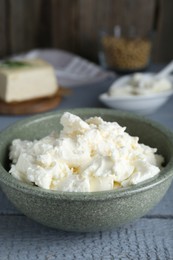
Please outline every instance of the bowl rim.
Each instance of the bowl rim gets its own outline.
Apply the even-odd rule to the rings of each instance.
[[[155,98],[155,99],[158,98],[164,97],[163,98],[171,96],[173,93],[173,75],[170,75],[166,78],[169,78],[172,83],[172,88],[167,90],[161,91],[157,93],[154,93],[142,95],[135,95],[113,96],[109,95],[109,91],[103,93],[99,95],[99,99],[105,101],[103,100],[110,101],[127,101],[146,100],[144,101],[149,100]],[[131,74],[133,75],[127,75],[121,76],[114,80],[111,85],[110,85],[108,90],[119,87],[122,87],[123,89],[123,84],[127,82],[135,73]],[[138,73],[140,74],[149,75],[153,75],[157,73],[153,72],[141,72],[143,73]]]
[[[78,115],[82,114],[82,116],[88,116],[88,112],[89,113],[93,116],[99,112],[99,116],[103,115],[116,116],[125,116],[129,118],[143,122],[158,130],[169,139],[170,148],[172,156],[166,167],[162,169],[160,173],[156,176],[133,186],[122,188],[115,190],[111,190],[91,192],[70,192],[50,190],[45,189],[38,187],[33,186],[29,184],[21,182],[9,174],[0,163],[0,187],[4,184],[9,187],[23,192],[24,193],[35,195],[39,197],[53,198],[55,199],[73,201],[88,201],[93,200],[101,201],[106,199],[110,199],[124,197],[148,190],[160,184],[170,178],[173,178],[173,132],[172,132],[162,125],[147,118],[134,114],[117,110],[104,108],[77,108],[75,109],[61,109],[57,111],[50,112],[28,117],[29,118],[22,119],[17,122],[12,124],[2,131],[0,135],[0,147],[4,140],[6,136],[8,139],[8,133],[16,127],[18,127],[24,124],[30,125],[35,121],[45,120],[47,118],[55,117],[56,115],[60,115],[67,111]]]
[[[155,99],[156,100],[161,98],[162,99],[168,98],[172,96],[170,95],[173,95],[173,89],[171,89],[169,90],[164,91],[157,93],[155,93],[147,95],[132,95],[116,96],[112,96],[107,93],[109,92],[105,92],[99,95],[99,99],[102,101],[133,101],[131,102],[138,101],[146,101]]]
[[[119,87],[123,87],[123,85],[121,85],[127,82],[125,81],[129,81],[127,80],[133,77],[133,75],[138,74],[149,75],[153,75],[153,77],[156,73],[157,75],[157,72],[136,72],[128,75],[124,75],[123,77],[123,75],[116,78],[112,83],[109,88],[112,89],[110,88],[115,88],[119,86]],[[162,77],[165,79],[165,78],[169,79],[173,84],[173,75],[171,74],[167,75],[166,77]],[[173,89],[173,86],[172,87]]]

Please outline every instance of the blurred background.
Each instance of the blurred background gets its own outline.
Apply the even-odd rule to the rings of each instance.
[[[38,48],[56,48],[69,51],[95,62],[98,62],[99,38],[99,33],[101,29],[110,30],[116,25],[120,25],[124,28],[132,25],[140,36],[151,33],[152,39],[152,47],[151,60],[155,63],[166,63],[173,59],[173,0],[80,0],[0,0],[0,58],[4,57],[8,55],[15,54]]]

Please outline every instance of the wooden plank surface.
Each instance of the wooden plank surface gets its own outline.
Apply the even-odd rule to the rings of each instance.
[[[159,14],[157,27],[157,31],[155,36],[154,43],[153,58],[154,62],[162,61],[163,62],[167,62],[173,59],[173,10],[173,1],[169,0],[159,0]]]
[[[116,25],[121,25],[126,32],[129,28],[129,26],[133,26],[136,30],[138,35],[144,35],[150,31],[152,27],[153,20],[153,16],[155,4],[155,0],[150,1],[150,0],[145,1],[141,0],[135,0],[131,1],[127,0],[120,1],[108,0],[105,5],[105,0],[87,0],[83,1],[80,1],[79,16],[79,40],[79,50],[74,50],[79,54],[94,61],[98,61],[99,40],[99,35],[100,31],[105,29],[110,31]],[[141,19],[141,16],[145,17],[145,19]]]
[[[173,182],[171,187],[161,202],[151,211],[147,213],[144,217],[133,223],[119,229],[105,232],[89,233],[76,233],[59,231],[45,227],[29,219],[16,210],[6,198],[4,194],[0,191],[0,260],[33,260],[37,259],[44,260],[70,260],[75,259],[80,260],[84,259],[91,260],[157,260],[173,260]],[[106,90],[110,84],[110,80],[96,85],[78,87],[74,89],[73,95],[67,97],[60,105],[60,109],[65,109],[77,107],[102,107],[98,100],[98,95]],[[173,115],[172,111],[173,105],[173,96],[166,105],[155,113],[147,117],[159,122],[173,131]],[[10,117],[0,116],[0,130],[14,122],[24,117]],[[156,67],[156,71],[160,68]]]
[[[51,11],[52,15],[51,19],[52,45],[55,48],[65,49],[73,52],[77,52],[78,48],[78,39],[79,35],[78,34],[80,22],[79,17],[79,0],[72,1],[66,0],[51,0]]]
[[[8,217],[0,216],[0,260],[12,260],[16,259],[21,260],[33,260],[37,259],[44,260],[70,260],[75,259],[79,260],[83,259],[92,260],[110,260],[114,259],[119,260],[169,260],[173,259],[173,219],[166,220],[154,219],[142,219],[125,227],[112,231],[92,233],[70,233],[47,228],[40,225],[32,221],[25,217],[19,216]]]
[[[0,57],[7,54],[8,50],[7,45],[7,27],[6,12],[7,12],[6,5],[6,1],[4,0],[0,0]]]
[[[40,0],[18,0],[12,1],[14,0],[7,0],[9,1],[9,5],[10,11],[8,11],[9,27],[9,34],[10,52],[12,53],[16,53],[28,50],[37,47],[38,43],[39,32],[40,24],[40,13],[42,1]]]
[[[99,31],[104,28],[109,29],[116,24],[122,25],[126,31],[129,25],[135,26],[139,34],[144,35],[154,28],[155,32],[153,47],[152,60],[156,62],[169,62],[173,57],[173,36],[172,32],[173,24],[172,20],[173,6],[173,1],[169,0],[124,0],[120,1],[116,0],[87,0],[15,0],[0,0],[0,57],[7,55],[29,50],[33,48],[44,47],[52,47],[67,50],[75,53],[94,61],[98,61],[99,35]]]

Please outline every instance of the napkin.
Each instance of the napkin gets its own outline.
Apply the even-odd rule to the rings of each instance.
[[[18,60],[25,59],[39,58],[47,61],[54,67],[55,71],[59,84],[63,87],[69,87],[82,86],[88,84],[97,83],[104,80],[115,77],[116,75],[114,72],[105,70],[99,66],[81,57],[71,53],[62,50],[56,49],[36,49],[22,54],[13,56],[12,59]]]

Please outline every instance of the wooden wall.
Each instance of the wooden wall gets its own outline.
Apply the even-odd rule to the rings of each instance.
[[[135,25],[141,34],[147,33],[151,30],[154,31],[153,43],[154,42],[152,58],[153,62],[167,62],[173,59],[173,0],[0,0],[0,57],[11,54],[29,50],[35,48],[40,48],[51,47],[64,49],[75,53],[94,61],[97,61],[97,54],[99,39],[98,35],[101,28],[109,29],[115,24],[121,24],[124,26],[131,24]]]

